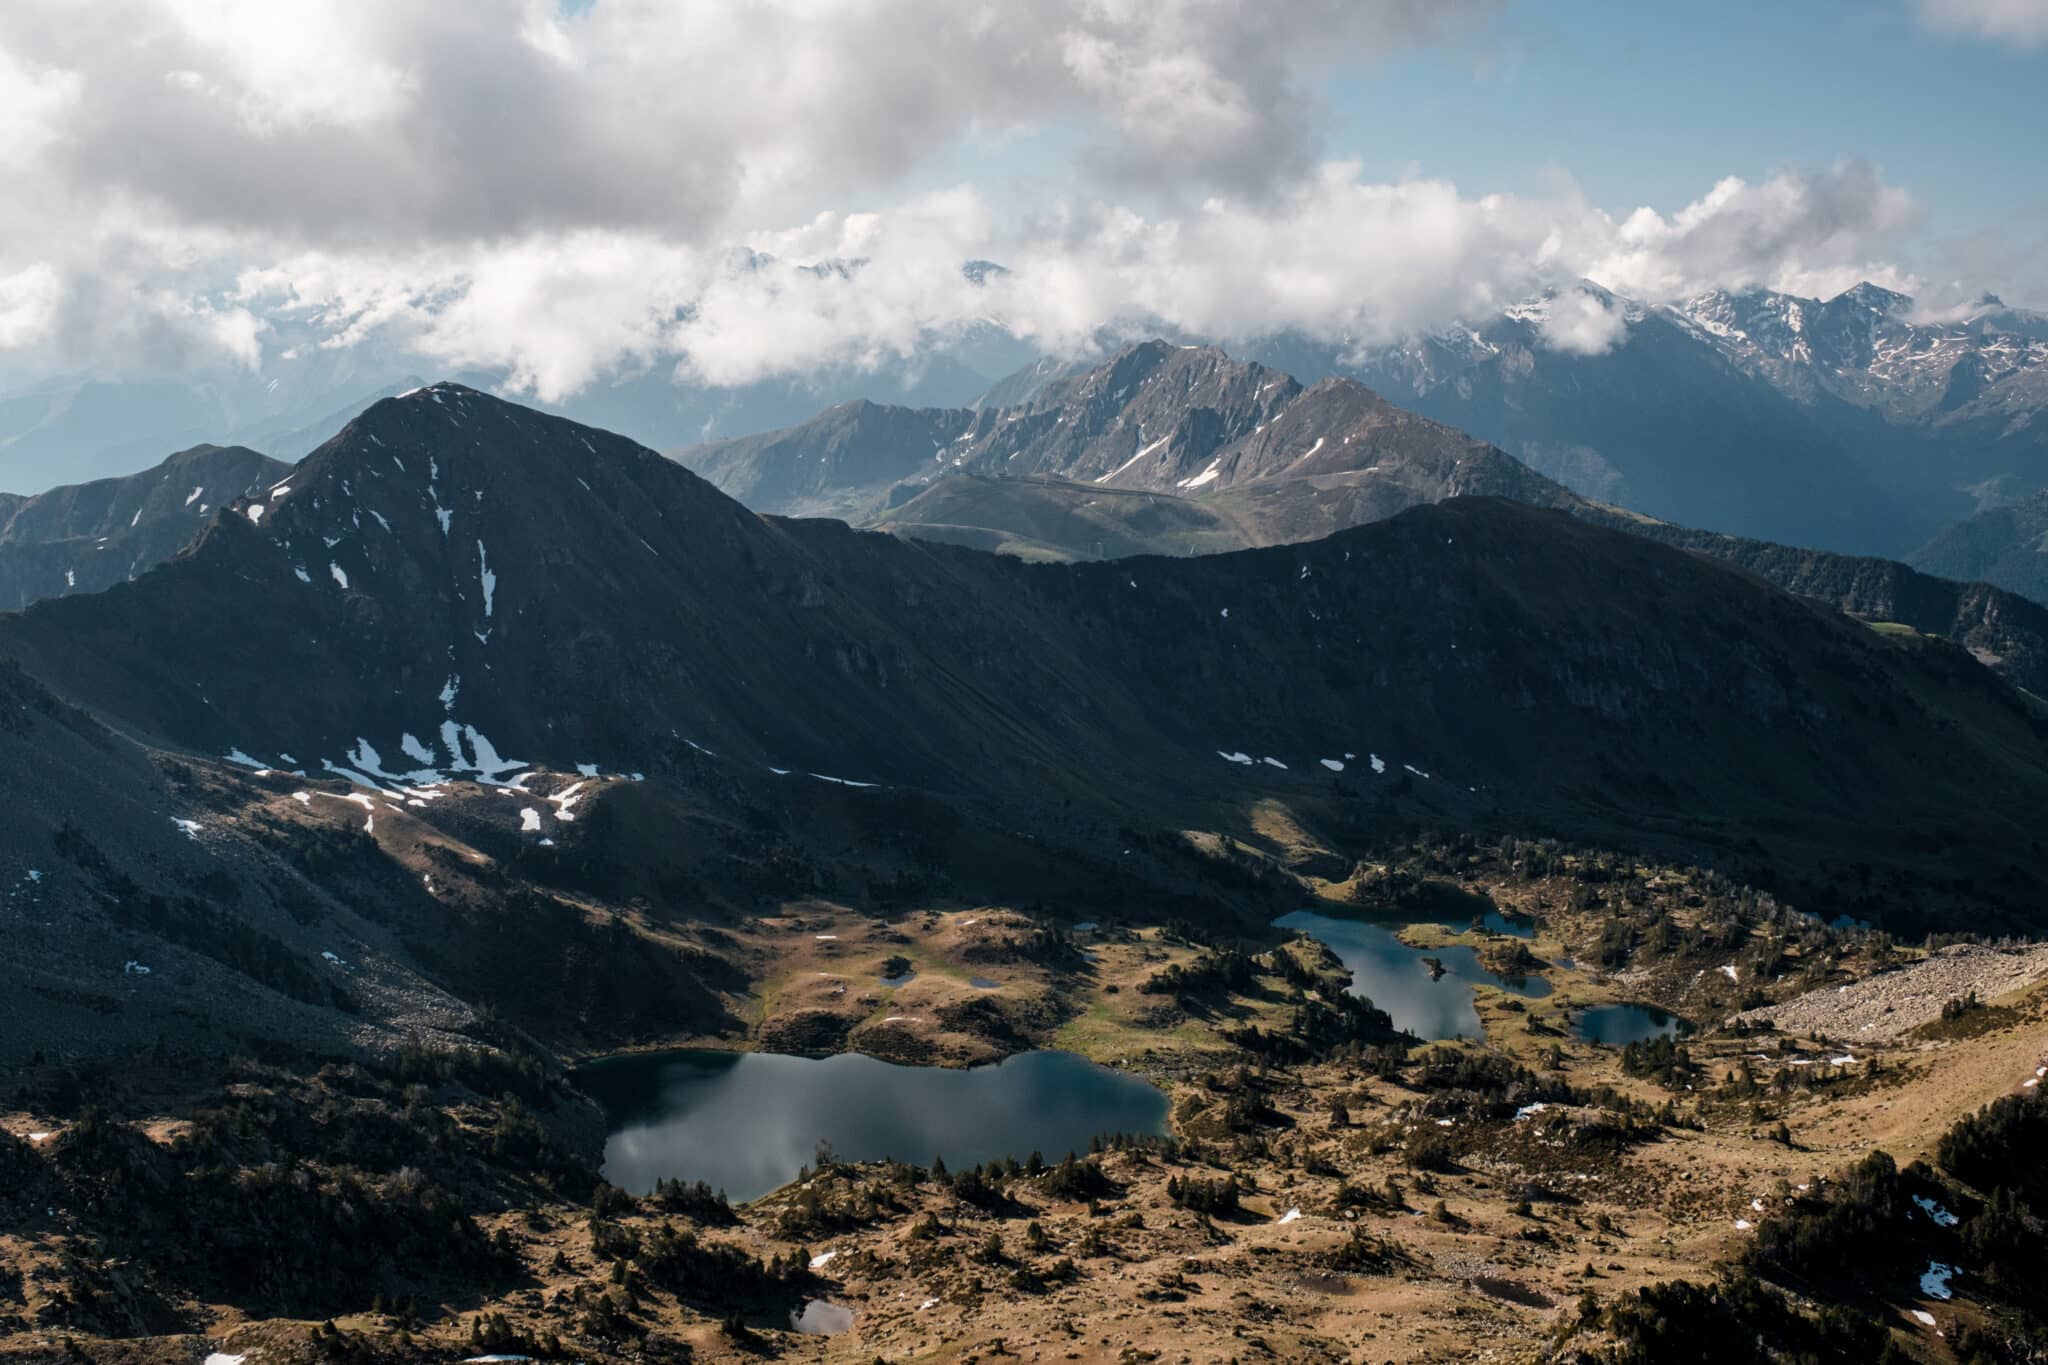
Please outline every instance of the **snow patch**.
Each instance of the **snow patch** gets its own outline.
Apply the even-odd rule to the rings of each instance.
[[[1342,761],[1333,759],[1324,758],[1319,760],[1320,764],[1333,772],[1340,772],[1344,771],[1345,765]]]
[[[497,580],[497,576],[488,569],[486,550],[483,542],[479,539],[477,545],[479,556],[479,575],[483,596],[485,616],[490,617],[493,613],[494,593]]]
[[[349,579],[345,572],[338,564],[331,561],[329,566],[331,575],[334,581],[344,590],[349,589]]]
[[[1944,1301],[1952,1299],[1953,1293],[1950,1283],[1957,1270],[1951,1265],[1939,1262],[1931,1262],[1920,1278],[1920,1288],[1922,1293],[1932,1298]]]
[[[1129,459],[1112,471],[1093,480],[1098,484],[1109,481],[1129,468],[1147,455],[1165,445],[1170,437],[1162,438],[1142,447]]]

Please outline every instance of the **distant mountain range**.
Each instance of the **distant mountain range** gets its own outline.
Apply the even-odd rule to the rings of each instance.
[[[137,471],[171,447],[209,443],[243,445],[287,461],[301,459],[374,401],[420,386],[411,358],[370,348],[344,361],[310,346],[293,358],[268,362],[265,372],[121,380],[66,375],[0,391],[0,489],[25,493]],[[1019,342],[990,336],[955,353],[870,368],[848,367],[730,387],[686,383],[664,367],[618,375],[547,408],[662,447],[727,434],[753,433],[802,421],[823,407],[867,396],[923,405],[965,405],[1031,352]],[[468,371],[460,377],[479,388],[492,388],[504,376]]]
[[[1352,377],[1417,412],[1483,437],[1583,494],[1665,519],[1741,535],[1866,554],[1903,555],[1953,520],[2048,485],[2048,318],[1991,302],[1949,323],[1914,322],[1907,298],[1865,284],[1825,302],[1764,291],[1707,294],[1677,307],[1647,307],[1583,282],[1575,291],[1550,291],[1496,317],[1387,347],[1359,349],[1282,337],[1251,345],[1245,355],[1307,378]],[[1613,320],[1614,345],[1586,355],[1552,337],[1562,300],[1576,292],[1568,317],[1595,305]]]
[[[1253,535],[1248,543],[1300,539],[1462,493],[1506,496],[1541,506],[1572,500],[1567,491],[1480,441],[1401,409],[1351,380],[1331,380],[1306,388],[1286,373],[1233,360],[1218,349],[1152,341],[1125,349],[1102,365],[1042,384],[1014,407],[922,410],[863,403],[841,405],[793,429],[681,450],[677,457],[726,492],[758,508],[789,515],[833,515],[866,522],[947,473],[1067,481],[1111,493],[1142,491],[1195,498],[1293,481],[1361,509],[1352,517],[1303,518],[1325,523],[1311,534]]]

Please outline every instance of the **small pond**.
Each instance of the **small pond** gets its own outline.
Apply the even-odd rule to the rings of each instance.
[[[1649,1041],[1655,1038],[1680,1035],[1691,1032],[1691,1025],[1684,1020],[1654,1006],[1624,1003],[1595,1006],[1579,1012],[1573,1022],[1573,1034],[1582,1040],[1610,1046],[1622,1046],[1628,1043]]]
[[[800,1309],[790,1312],[791,1329],[801,1334],[812,1335],[838,1335],[852,1330],[856,1317],[850,1308],[823,1300],[809,1300]]]
[[[1474,987],[1483,983],[1532,999],[1549,995],[1551,985],[1540,976],[1504,978],[1486,970],[1471,947],[1456,945],[1430,949],[1411,948],[1397,937],[1398,924],[1331,917],[1312,911],[1297,911],[1273,921],[1277,927],[1303,931],[1332,949],[1353,975],[1350,993],[1367,997],[1391,1016],[1394,1024],[1428,1040],[1480,1036],[1483,1032],[1474,1003]],[[1434,978],[1426,959],[1439,959],[1445,971]]]
[[[578,1069],[575,1082],[605,1108],[610,1128],[602,1173],[612,1183],[637,1194],[649,1192],[659,1178],[703,1181],[737,1202],[759,1197],[792,1180],[825,1140],[842,1160],[893,1158],[925,1164],[940,1155],[952,1168],[1039,1151],[1049,1160],[1087,1150],[1092,1137],[1118,1132],[1164,1133],[1167,1104],[1165,1094],[1141,1079],[1059,1052],[1031,1052],[970,1070],[899,1066],[854,1053],[819,1059],[772,1054],[689,1050],[606,1059]]]

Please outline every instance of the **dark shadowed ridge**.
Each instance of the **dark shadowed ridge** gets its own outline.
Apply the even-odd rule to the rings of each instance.
[[[445,383],[375,405],[266,494],[220,515],[192,551],[132,583],[0,621],[0,647],[64,695],[144,738],[274,764],[383,774],[415,769],[502,776],[512,760],[664,776],[715,763],[750,779],[823,777],[927,790],[1027,828],[1068,804],[1106,821],[1170,827],[1237,817],[1266,796],[1332,809],[1387,798],[1443,822],[1598,831],[1740,859],[1770,851],[1796,867],[1917,860],[1925,831],[1943,829],[1942,855],[2027,878],[2040,870],[2030,813],[2048,803],[2048,756],[2036,711],[1963,652],[1936,641],[1888,639],[1729,567],[1564,515],[1493,498],[1457,499],[1312,543],[1196,559],[1041,566],[814,521],[761,518],[663,457],[623,439]],[[2021,894],[1998,883],[1972,892],[1990,904]]]

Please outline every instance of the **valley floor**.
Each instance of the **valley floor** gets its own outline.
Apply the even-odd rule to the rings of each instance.
[[[1481,869],[1439,883],[1542,916],[1528,949],[1554,989],[1538,1000],[1481,988],[1484,1040],[1405,1049],[1359,1038],[1303,1046],[1302,1011],[1342,992],[1342,970],[1310,940],[1292,940],[1215,986],[1218,951],[1154,927],[1113,925],[1049,938],[1024,914],[986,906],[876,917],[820,901],[794,903],[736,934],[763,969],[747,1026],[757,1046],[961,1065],[1048,1043],[1154,1078],[1171,1094],[1171,1138],[1114,1142],[1075,1161],[972,1173],[832,1162],[738,1210],[680,1190],[636,1200],[592,1181],[590,1116],[558,1091],[490,1098],[505,1076],[324,1071],[312,1078],[250,1066],[218,1092],[155,1098],[118,1143],[101,1119],[54,1113],[25,1084],[0,1127],[45,1173],[16,1160],[19,1196],[0,1223],[0,1360],[280,1362],[525,1355],[575,1358],[868,1361],[1383,1361],[1605,1359],[1617,1346],[1610,1309],[1644,1287],[1731,1272],[1776,1221],[1811,1216],[1831,1183],[1874,1148],[1930,1162],[1956,1120],[2040,1080],[2048,1009],[2039,955],[1958,949],[1916,966],[1868,935],[1783,937],[1768,914],[1745,925],[1733,952],[1712,939],[1709,910],[1677,914],[1679,939],[1596,966],[1636,893],[1589,905],[1571,875],[1499,877]],[[205,1276],[164,1272],[164,1241],[124,1239],[105,1219],[203,1216],[175,1192],[163,1206],[108,1185],[107,1149],[129,1182],[202,1146],[249,1184],[261,1149],[322,1181],[359,1166],[384,1200],[414,1159],[457,1192],[478,1234],[464,1266],[403,1249],[365,1272],[394,1287],[366,1311],[339,1288],[324,1312],[291,1311],[291,1290]],[[1982,1329],[2002,1314],[1967,1292],[1946,1301],[1903,1276],[1855,1286],[1855,1300],[1912,1360],[1946,1361],[1958,1327]],[[1612,999],[1657,1002],[1710,1027],[1675,1050],[1600,1047],[1573,1036],[1576,1009]],[[1414,941],[1513,953],[1522,942],[1406,914]],[[823,1336],[790,1331],[790,1307],[816,1299],[851,1310],[851,1331]],[[1878,990],[1898,996],[1886,1028],[1857,1035],[1853,1003]],[[1646,901],[1699,899],[1671,872],[1629,872]],[[1782,1027],[1714,1027],[1741,1005],[1777,1016]],[[878,984],[891,958],[914,965],[908,985]],[[370,1135],[429,1156],[370,1153]],[[1940,991],[1897,994],[1936,969]],[[1358,889],[1349,881],[1323,888],[1337,908]]]

